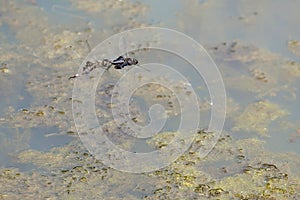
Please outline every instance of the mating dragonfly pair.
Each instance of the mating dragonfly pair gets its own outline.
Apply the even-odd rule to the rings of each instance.
[[[130,58],[127,49],[127,43],[125,37],[121,36],[119,40],[119,48],[122,52],[126,52],[125,55],[122,55],[115,59],[114,60],[104,59],[101,61],[94,61],[96,62],[87,61],[84,67],[83,66],[83,70],[82,74],[87,74],[93,70],[99,67],[101,67],[107,70],[114,66],[115,69],[122,69],[126,67],[126,66],[130,66],[134,65],[138,66],[143,69],[149,72],[150,71],[146,69],[139,65],[138,64],[138,60],[134,58]],[[75,78],[79,77],[79,73],[75,75],[70,77],[69,79]],[[90,46],[87,40],[86,42],[90,52],[91,50]]]
[[[123,56],[120,56],[112,61],[108,59],[103,59],[101,62],[97,61],[93,62],[89,61],[88,60],[83,68],[83,73],[81,74],[87,74],[98,67],[102,66],[103,67],[107,70],[113,66],[114,66],[115,69],[122,69],[127,66],[137,65],[138,64],[138,60],[137,59]],[[69,77],[69,79],[75,78],[79,77],[79,74],[75,74],[74,76]]]

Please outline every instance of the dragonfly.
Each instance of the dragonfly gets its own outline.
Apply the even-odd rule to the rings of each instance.
[[[107,62],[111,64],[107,69],[109,69],[113,64],[115,69],[122,69],[127,66],[136,65],[138,64],[138,60],[137,59],[124,56],[119,56],[119,57],[113,60],[114,61],[110,61],[107,59],[102,60],[105,62]]]
[[[114,60],[104,59],[101,61],[94,61],[96,62],[87,61],[84,67],[83,66],[83,70],[82,74],[87,74],[99,67],[106,68],[104,69],[109,70],[113,65],[114,67],[114,69],[122,69],[128,66],[136,65],[145,70],[149,72],[150,71],[137,64],[139,63],[137,59],[129,57],[128,54],[127,50],[125,55],[122,55],[115,59]],[[79,77],[79,74],[75,74],[74,76],[69,77],[69,79],[75,78]],[[122,49],[121,47],[118,48]],[[120,42],[122,38],[121,37]],[[120,43],[119,46],[121,46]]]

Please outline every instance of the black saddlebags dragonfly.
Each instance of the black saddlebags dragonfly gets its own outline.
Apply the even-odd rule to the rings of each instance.
[[[115,69],[122,69],[126,67],[127,66],[131,66],[135,65],[147,71],[150,71],[137,64],[139,63],[138,62],[138,60],[134,58],[129,57],[128,52],[126,46],[126,41],[123,36],[122,38],[121,36],[119,43],[119,47],[122,51],[125,48],[126,55],[122,55],[115,59],[114,60],[104,59],[101,61],[94,61],[96,62],[87,61],[84,67],[83,66],[83,70],[82,74],[87,74],[99,67],[101,67],[107,70],[114,66]],[[74,76],[69,77],[69,79],[75,78],[79,77],[79,74],[75,74]],[[89,48],[90,50],[90,47],[87,41],[86,41]]]

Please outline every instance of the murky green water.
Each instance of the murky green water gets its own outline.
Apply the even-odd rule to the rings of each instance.
[[[263,2],[225,0],[227,1],[156,1],[82,1],[74,0],[55,2],[43,0],[0,1],[0,199],[18,199],[22,198],[51,199],[261,199],[300,199],[300,147],[300,114],[299,100],[300,54],[299,1],[268,0]],[[143,62],[154,61],[167,64],[182,72],[194,84],[198,84],[197,91],[200,97],[201,119],[199,131],[191,148],[175,162],[163,169],[151,173],[137,174],[122,173],[106,166],[96,159],[84,148],[77,135],[72,115],[72,91],[74,81],[67,79],[77,72],[80,65],[89,52],[86,40],[93,47],[110,36],[121,31],[146,26],[160,26],[175,29],[187,34],[204,45],[218,66],[224,80],[227,94],[227,115],[224,131],[216,146],[208,156],[203,159],[199,158],[197,152],[202,143],[210,134],[202,130],[206,128],[210,118],[209,96],[203,80],[196,80],[193,70],[188,70],[188,64],[163,52],[142,51],[135,55]],[[179,122],[174,97],[168,90],[153,86],[136,92],[132,105],[132,112],[137,113],[133,120],[140,124],[148,123],[147,110],[151,104],[159,103],[165,106],[171,117],[162,133],[151,140],[129,140],[115,127],[111,127],[109,138],[123,148],[134,151],[147,152],[165,147],[173,136]],[[97,89],[96,112],[101,120],[109,125],[111,119],[107,117],[109,108],[109,92],[121,74],[113,70],[108,72],[106,78]],[[153,89],[156,93],[150,94]]]

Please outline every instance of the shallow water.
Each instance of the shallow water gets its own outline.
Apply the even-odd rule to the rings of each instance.
[[[67,0],[56,2],[30,0],[22,1],[0,1],[0,92],[2,97],[0,103],[0,198],[11,199],[23,196],[54,199],[68,198],[72,199],[84,198],[119,199],[196,198],[226,199],[233,198],[255,198],[296,199],[300,197],[299,157],[300,127],[299,87],[300,81],[300,29],[298,25],[300,1],[287,2],[270,0],[255,3],[243,1],[198,1],[194,0],[156,1],[87,1]],[[149,173],[137,174],[123,173],[108,167],[96,159],[83,147],[77,134],[72,114],[72,92],[74,81],[67,78],[76,73],[89,52],[86,39],[92,48],[110,36],[122,31],[147,26],[160,26],[174,29],[189,35],[204,46],[216,63],[222,75],[227,95],[227,115],[223,133],[216,146],[206,158],[199,158],[195,153],[207,136],[200,130],[188,152],[166,168]],[[137,139],[125,135],[114,125],[110,124],[111,116],[109,115],[111,90],[122,74],[111,69],[98,87],[95,102],[98,119],[108,127],[108,137],[120,147],[135,152],[147,152],[165,147],[175,133],[179,123],[178,104],[173,94],[165,88],[150,86],[135,91],[131,105],[132,118],[137,124],[144,125],[149,122],[148,110],[151,105],[159,103],[165,107],[170,117],[160,135],[151,140]],[[157,62],[171,66],[185,76],[196,88],[201,110],[201,118],[199,129],[206,129],[210,119],[210,99],[204,80],[199,78],[188,62],[166,52],[146,50],[134,53],[142,63]],[[111,54],[112,49],[107,48],[107,54]],[[128,85],[136,83],[132,80]]]

